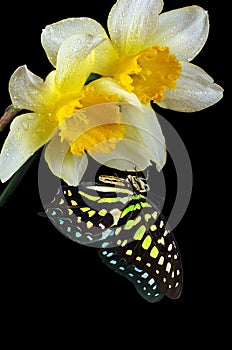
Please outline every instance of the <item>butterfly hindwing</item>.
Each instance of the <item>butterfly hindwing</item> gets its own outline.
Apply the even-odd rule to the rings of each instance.
[[[151,277],[149,273],[143,270],[138,268],[134,265],[127,262],[126,260],[120,252],[120,249],[104,249],[99,249],[99,255],[102,261],[109,267],[116,272],[122,276],[127,278],[128,280],[132,282],[139,294],[146,300],[153,303],[159,301],[163,298],[164,294],[160,291],[156,282],[153,277]]]
[[[113,253],[117,257],[116,261],[124,261],[129,266],[139,269],[148,274],[149,278],[154,280],[158,287],[159,291],[170,298],[176,299],[180,296],[182,288],[182,264],[179,249],[173,233],[169,229],[164,217],[158,211],[154,204],[150,202],[150,206],[143,208],[140,214],[141,218],[138,225],[135,226],[136,228],[134,235],[134,239],[130,242],[123,246],[109,248],[108,250],[103,250],[99,252],[103,262],[107,264],[110,268],[114,268],[111,261],[107,258],[107,254]],[[138,288],[137,284],[135,279],[134,283]],[[107,253],[102,254],[106,251]]]

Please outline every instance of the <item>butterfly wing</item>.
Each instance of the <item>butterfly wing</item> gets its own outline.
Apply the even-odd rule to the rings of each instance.
[[[135,287],[138,293],[147,301],[152,303],[160,301],[163,298],[164,294],[159,290],[158,285],[152,276],[147,272],[137,267],[132,263],[127,262],[127,259],[125,259],[124,255],[120,250],[120,248],[112,249],[113,248],[107,249],[100,249],[98,252],[101,259],[103,263],[104,263],[113,270],[117,273],[131,281]]]
[[[122,188],[114,188],[94,183],[84,183],[76,187],[65,185],[60,188],[53,200],[47,207],[45,213],[62,233],[70,239],[82,244],[100,247],[99,254],[103,262],[118,273],[127,278],[134,284],[139,294],[145,299],[151,302],[158,302],[164,295],[174,299],[180,296],[182,289],[182,264],[179,250],[173,233],[169,230],[167,222],[154,203],[140,194],[135,194],[128,190],[123,191]]]
[[[51,202],[45,205],[45,215],[51,220],[55,227],[67,237],[72,240],[85,245],[89,245],[99,247],[103,247],[115,241],[115,238],[109,238],[115,236],[115,228],[122,211],[129,199],[130,193],[128,190],[124,193],[120,193],[121,189],[114,188],[100,184],[89,182],[91,183],[81,183],[78,187],[65,185],[61,186]]]
[[[106,249],[100,249],[99,254],[103,262],[112,269],[128,278],[127,272],[121,272],[120,267],[122,264],[126,264],[126,271],[138,269],[141,273],[140,278],[137,273],[131,276],[131,280],[134,284],[138,292],[148,301],[153,302],[160,300],[162,294],[170,298],[177,299],[181,294],[183,282],[183,271],[180,253],[174,234],[170,230],[166,221],[162,214],[160,214],[156,206],[147,199],[148,206],[145,206],[141,212],[141,220],[134,220],[134,239],[125,245]],[[154,292],[146,290],[150,282],[153,282]],[[142,276],[147,276],[143,280]],[[151,293],[148,297],[147,293]]]

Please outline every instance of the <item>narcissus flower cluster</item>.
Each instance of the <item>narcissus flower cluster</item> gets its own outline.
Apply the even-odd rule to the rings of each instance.
[[[40,148],[46,144],[45,158],[52,172],[72,185],[78,185],[87,167],[89,154],[99,162],[120,170],[144,169],[154,162],[158,170],[162,169],[166,161],[166,150],[165,139],[151,103],[155,103],[161,107],[182,112],[195,112],[211,106],[219,101],[223,95],[223,90],[204,70],[190,62],[196,57],[206,42],[209,31],[209,21],[207,12],[199,6],[190,6],[162,13],[163,0],[118,0],[110,11],[107,23],[108,35],[100,23],[90,18],[69,18],[47,26],[42,31],[41,42],[53,69],[44,80],[31,72],[26,65],[20,67],[12,74],[9,84],[9,90],[12,102],[15,107],[29,112],[17,116],[11,124],[10,132],[4,143],[0,157],[0,178],[2,182],[6,181]],[[91,72],[97,74],[99,78],[87,84]]]

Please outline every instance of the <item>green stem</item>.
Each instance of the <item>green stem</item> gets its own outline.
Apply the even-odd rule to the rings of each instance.
[[[10,181],[7,185],[3,191],[0,196],[0,207],[4,207],[7,203],[9,199],[16,189],[22,180],[24,176],[30,168],[35,160],[39,154],[39,152],[36,152],[32,157],[28,159],[28,160],[13,176]]]

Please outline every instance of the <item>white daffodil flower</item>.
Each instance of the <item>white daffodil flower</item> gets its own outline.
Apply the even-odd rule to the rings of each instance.
[[[141,102],[146,105],[152,101],[161,107],[182,112],[195,112],[206,108],[218,102],[223,96],[223,88],[213,82],[213,80],[204,70],[190,62],[196,57],[206,43],[209,31],[209,20],[207,11],[197,5],[189,6],[162,13],[163,5],[163,0],[118,0],[112,8],[109,14],[107,23],[109,36],[101,25],[96,21],[90,18],[69,18],[53,24],[46,27],[42,34],[42,44],[52,65],[56,65],[59,48],[63,41],[76,33],[85,33],[102,36],[106,39],[96,47],[96,60],[92,71],[105,77],[111,77],[117,80],[126,91],[135,93]]]
[[[29,112],[16,116],[11,124],[9,133],[3,146],[0,156],[0,178],[2,182],[6,181],[39,149],[46,144],[45,158],[51,171],[70,185],[77,185],[83,176],[88,164],[87,153],[98,161],[114,168],[121,170],[145,169],[151,164],[151,160],[155,162],[159,171],[164,166],[166,158],[165,140],[155,113],[152,109],[142,105],[136,95],[125,91],[118,82],[110,78],[101,78],[85,85],[95,63],[95,49],[103,41],[105,37],[83,33],[81,34],[74,34],[62,41],[56,54],[55,68],[44,80],[31,72],[25,65],[20,67],[12,74],[9,84],[9,90],[12,102],[15,107]],[[53,41],[50,46],[47,42],[47,48],[50,53],[53,49]]]

